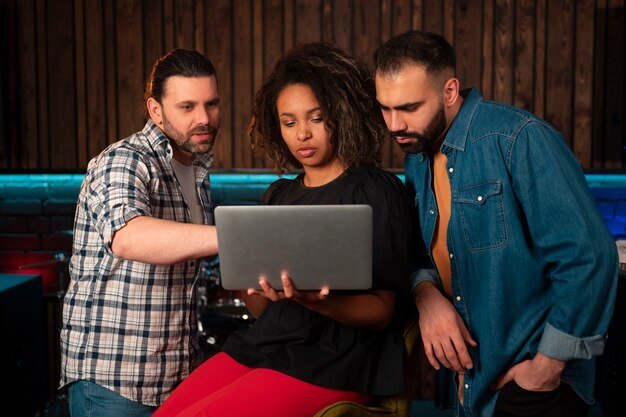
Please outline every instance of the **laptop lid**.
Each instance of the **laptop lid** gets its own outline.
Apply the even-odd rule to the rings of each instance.
[[[258,284],[259,278],[263,277],[276,289],[282,289],[280,278],[283,271],[291,277],[296,288],[302,290],[318,290],[327,285],[331,290],[350,289],[356,290],[372,288],[372,261],[373,243],[372,208],[367,205],[260,205],[256,206],[218,206],[215,210],[215,220],[218,238],[221,282],[224,289],[233,290],[252,288],[260,288]]]

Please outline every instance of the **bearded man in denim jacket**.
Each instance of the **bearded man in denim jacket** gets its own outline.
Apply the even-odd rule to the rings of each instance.
[[[433,262],[434,270],[417,270],[413,275],[414,297],[419,313],[423,341],[429,361],[437,370],[442,366],[456,372],[458,414],[470,416],[585,416],[593,397],[595,357],[602,353],[614,305],[618,270],[616,247],[590,193],[583,172],[559,133],[546,122],[521,109],[484,100],[476,89],[461,91],[455,75],[455,53],[449,43],[439,35],[412,30],[389,40],[375,54],[377,98],[391,135],[407,154],[405,161],[406,182],[414,194],[423,239]]]

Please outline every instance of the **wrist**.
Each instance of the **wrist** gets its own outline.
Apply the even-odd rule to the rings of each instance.
[[[567,362],[549,357],[539,352],[535,355],[534,361],[536,365],[539,369],[545,370],[547,374],[556,375],[560,376],[566,366]]]

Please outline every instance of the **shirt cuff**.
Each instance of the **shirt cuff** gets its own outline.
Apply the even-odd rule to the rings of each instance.
[[[144,211],[135,207],[121,206],[111,211],[108,221],[103,224],[101,235],[106,250],[111,254],[113,254],[112,249],[112,242],[115,232],[125,226],[127,222],[136,217],[147,215]]]
[[[590,359],[596,356],[601,355],[604,349],[606,337],[602,335],[597,335],[585,338],[578,338],[557,329],[547,323],[538,347],[539,352],[551,358],[559,360],[566,361],[577,359]]]
[[[423,282],[432,282],[436,286],[442,290],[442,284],[439,275],[435,269],[425,268],[420,268],[413,271],[410,276],[411,286],[411,293],[413,293],[417,285]]]

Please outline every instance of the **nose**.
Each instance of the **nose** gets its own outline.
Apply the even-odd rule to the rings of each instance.
[[[300,127],[297,134],[297,139],[300,141],[305,141],[311,138],[311,130],[305,125],[300,125]]]
[[[210,111],[204,107],[202,106],[198,106],[196,111],[195,118],[195,122],[198,124],[204,125],[209,124],[209,123],[211,119]]]
[[[405,121],[399,111],[391,110],[388,115],[387,120],[388,129],[392,132],[402,131],[406,130],[406,125]]]

